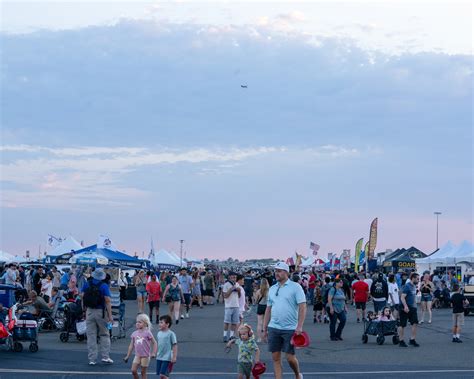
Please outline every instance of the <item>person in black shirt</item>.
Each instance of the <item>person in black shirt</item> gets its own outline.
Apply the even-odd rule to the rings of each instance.
[[[247,299],[248,304],[251,305],[253,304],[253,287],[254,279],[252,275],[251,270],[248,270],[245,275],[244,278],[244,288]]]
[[[462,343],[462,340],[460,338],[461,327],[464,323],[464,307],[468,305],[469,303],[465,296],[460,293],[460,288],[459,284],[454,284],[452,289],[454,293],[451,297],[451,301],[453,306],[453,337],[452,342],[457,343]]]
[[[46,276],[46,275],[42,266],[39,266],[37,270],[33,277],[33,288],[37,294],[41,293],[42,281]]]

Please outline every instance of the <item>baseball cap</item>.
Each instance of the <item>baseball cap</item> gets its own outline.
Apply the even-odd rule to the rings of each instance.
[[[289,267],[286,263],[282,262],[278,262],[275,266],[274,268],[276,269],[283,270],[289,272]]]

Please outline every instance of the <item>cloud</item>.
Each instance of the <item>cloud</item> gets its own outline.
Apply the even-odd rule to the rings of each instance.
[[[296,23],[303,22],[307,20],[306,17],[303,12],[301,12],[296,10],[291,12],[277,15],[276,18],[277,19],[291,23]]]
[[[425,53],[392,55],[362,49],[351,39],[307,35],[294,30],[280,31],[271,26],[276,21],[292,26],[288,19],[304,22],[297,16],[261,19],[260,25],[225,26],[201,24],[174,24],[167,22],[122,21],[114,26],[93,27],[62,32],[38,32],[33,34],[0,36],[4,52],[2,70],[2,167],[4,202],[13,205],[31,204],[63,207],[70,202],[93,210],[97,198],[115,206],[128,206],[154,195],[153,188],[171,186],[170,181],[181,181],[204,172],[198,179],[219,187],[224,180],[245,177],[252,168],[252,180],[279,175],[281,166],[296,173],[304,169],[312,176],[321,166],[328,183],[353,174],[341,171],[336,178],[331,170],[336,164],[365,161],[365,156],[377,156],[369,172],[391,173],[386,183],[411,183],[391,194],[396,197],[416,180],[418,188],[434,188],[431,177],[449,177],[460,184],[458,188],[470,188],[467,174],[471,168],[472,56]],[[357,171],[363,176],[369,169],[362,165]],[[45,54],[38,57],[38,48]],[[18,81],[26,76],[29,82]]]
[[[1,148],[7,163],[2,162],[0,169],[2,173],[2,183],[16,188],[3,191],[3,207],[61,207],[67,204],[72,207],[89,206],[103,199],[108,206],[124,206],[132,204],[129,198],[145,197],[150,193],[132,186],[126,177],[134,172],[146,170],[151,167],[166,167],[170,165],[187,164],[197,166],[194,170],[199,175],[230,173],[243,162],[268,156],[284,157],[285,155],[296,161],[309,158],[319,160],[334,159],[361,155],[358,149],[332,145],[309,148],[268,147],[215,149],[199,148],[184,150],[164,148],[154,149],[143,147],[74,147],[54,148],[41,146],[19,145],[8,145]]]

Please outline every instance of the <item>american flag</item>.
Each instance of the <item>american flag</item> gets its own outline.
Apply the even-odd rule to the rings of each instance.
[[[314,243],[315,242],[310,242],[310,249],[313,251],[313,255],[317,255],[318,251],[320,247],[319,245]]]

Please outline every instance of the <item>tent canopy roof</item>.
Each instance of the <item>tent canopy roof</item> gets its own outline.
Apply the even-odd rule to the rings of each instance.
[[[95,252],[105,257],[110,260],[119,261],[137,262],[139,260],[136,258],[124,253],[117,250],[113,250],[105,248],[97,248],[97,244],[75,251],[75,254],[78,254],[88,252]]]
[[[467,241],[463,241],[458,247],[449,240],[445,245],[426,258],[417,260],[417,263],[431,263],[436,262],[440,263],[453,262],[459,262],[463,261],[474,262],[474,246],[471,242]]]
[[[71,250],[77,251],[83,249],[83,248],[77,240],[75,240],[72,236],[68,236],[67,238],[63,240],[60,244],[47,254],[49,256],[58,256],[67,253],[71,252]]]
[[[410,261],[414,260],[418,258],[423,258],[427,256],[427,255],[412,245],[411,247],[407,249],[401,248],[403,249],[398,249],[391,254],[390,253],[389,257],[384,260],[385,262],[390,261]]]
[[[169,265],[180,266],[181,261],[178,257],[164,249],[160,249],[159,251],[155,252],[154,257],[151,258],[152,263],[156,265],[159,264]]]

